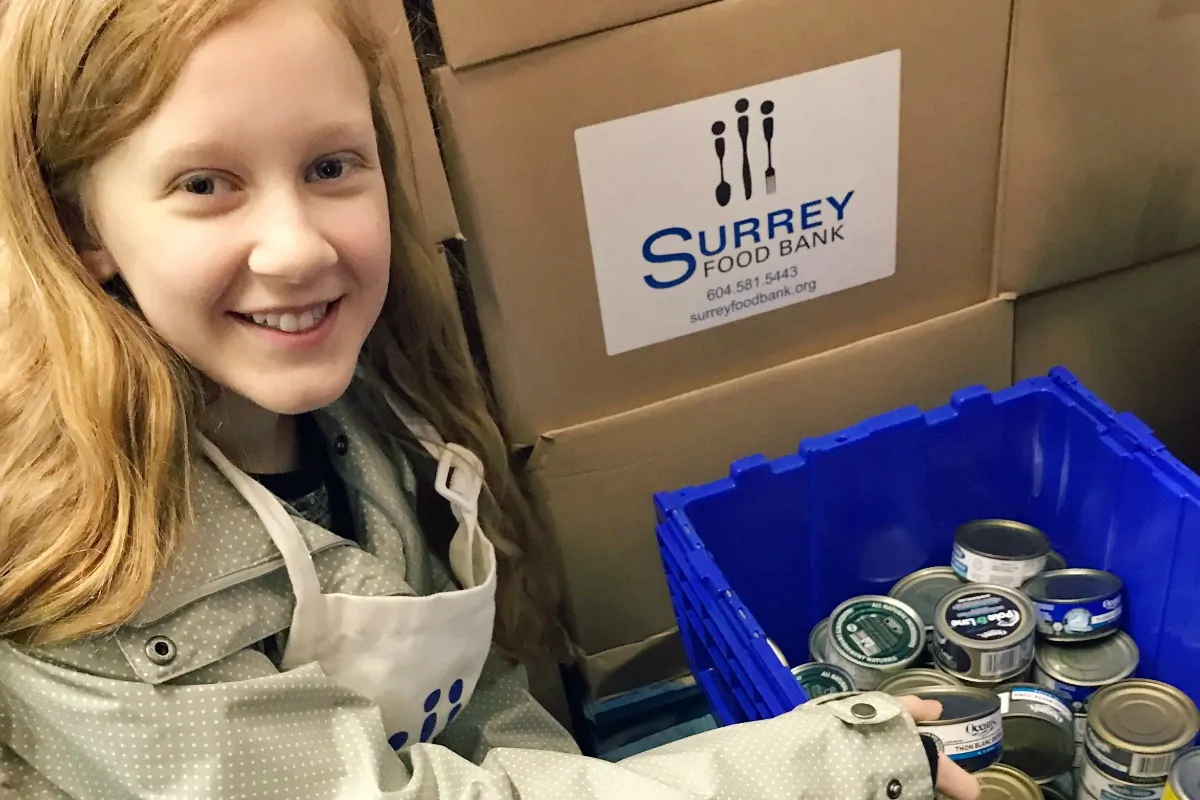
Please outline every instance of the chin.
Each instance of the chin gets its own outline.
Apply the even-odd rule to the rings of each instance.
[[[324,381],[318,385],[302,387],[294,386],[279,386],[267,391],[250,392],[245,395],[256,405],[266,410],[279,414],[292,416],[307,413],[331,405],[344,395],[349,386],[351,375],[343,381]]]

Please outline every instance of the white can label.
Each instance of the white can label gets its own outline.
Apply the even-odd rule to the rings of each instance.
[[[982,757],[999,750],[1002,744],[1002,722],[1000,713],[995,713],[984,718],[956,724],[921,727],[921,732],[931,735],[941,742],[945,753],[954,761]]]
[[[968,551],[956,544],[954,548],[951,565],[956,573],[969,582],[990,584],[1019,589],[1029,579],[1045,570],[1046,556],[1026,560],[1005,560],[995,559],[976,553]]]
[[[1162,800],[1165,785],[1155,786],[1146,786],[1118,783],[1097,768],[1090,759],[1085,757],[1081,772],[1081,782],[1087,797],[1105,800]]]

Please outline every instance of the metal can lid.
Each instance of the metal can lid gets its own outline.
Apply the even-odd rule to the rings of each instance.
[[[1142,754],[1163,754],[1173,752],[1191,744],[1200,730],[1200,713],[1193,702],[1178,688],[1156,681],[1136,679],[1119,682],[1099,690],[1089,701],[1088,714],[1089,726],[1100,738],[1131,752]]]
[[[980,800],[1043,800],[1044,797],[1040,788],[1033,780],[1018,770],[1003,764],[996,764],[975,774],[981,786]]]
[[[997,650],[1009,648],[1033,635],[1036,627],[1036,619],[1033,605],[1024,593],[1004,587],[984,584],[968,584],[949,592],[938,604],[935,616],[935,626],[938,633],[956,644],[977,650]]]
[[[1169,784],[1178,800],[1200,800],[1200,748],[1191,748],[1183,753],[1176,759],[1170,773]]]
[[[934,727],[942,725],[950,725],[978,719],[1001,712],[1001,701],[996,692],[964,686],[935,686],[916,690],[913,694],[923,699],[935,700],[942,704],[943,710],[941,717],[935,721],[921,723],[921,727]]]
[[[1131,636],[1123,632],[1118,632],[1106,638],[1078,644],[1059,644],[1047,641],[1039,642],[1035,651],[1035,662],[1045,674],[1057,681],[1076,686],[1105,686],[1128,677],[1136,670],[1140,659],[1139,649]]]
[[[1120,593],[1123,588],[1123,581],[1116,575],[1107,571],[1081,568],[1074,568],[1044,572],[1031,578],[1022,588],[1035,602],[1060,603],[1082,603],[1104,599]]]
[[[900,600],[913,608],[925,623],[927,631],[932,630],[937,603],[950,591],[963,585],[963,581],[951,567],[942,566],[922,569],[903,578],[895,584],[889,593],[890,597]]]
[[[827,657],[830,627],[830,622],[829,618],[824,618],[814,626],[810,634],[809,643],[810,654],[815,660],[822,661]]]
[[[843,658],[853,664],[878,669],[906,666],[914,661],[924,649],[926,641],[924,624],[916,611],[906,604],[891,597],[870,595],[850,599],[836,608],[830,617],[830,646]]]
[[[998,560],[1024,561],[1048,555],[1051,549],[1049,541],[1045,534],[1033,526],[1010,520],[988,519],[968,522],[957,529],[954,542],[967,550]]]
[[[963,685],[960,680],[946,672],[935,669],[916,668],[903,671],[882,681],[877,688],[878,691],[898,696],[906,695],[925,688],[955,686]]]
[[[792,668],[791,673],[810,698],[820,697],[832,694],[848,692],[855,689],[852,677],[843,669],[835,665],[817,662],[812,662]]]
[[[1065,557],[1057,551],[1053,550],[1047,555],[1045,570],[1052,571],[1064,569],[1068,567]]]
[[[1038,782],[1049,781],[1072,769],[1076,753],[1074,714],[1070,707],[1070,699],[1055,691],[1039,685],[1021,683],[1007,685],[998,689],[1003,711],[1003,730],[1004,742],[1001,762],[1020,770]]]

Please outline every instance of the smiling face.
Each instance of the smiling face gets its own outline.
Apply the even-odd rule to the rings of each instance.
[[[162,104],[140,128],[96,165],[85,182],[85,204],[98,242],[82,255],[100,278],[122,277],[150,325],[177,352],[216,383],[267,411],[293,415],[329,404],[346,391],[362,345],[381,311],[388,284],[391,247],[387,193],[378,156],[367,77],[348,41],[304,0],[268,0],[249,14],[219,29],[196,49]]]

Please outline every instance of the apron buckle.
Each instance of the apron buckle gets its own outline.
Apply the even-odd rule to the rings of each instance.
[[[440,495],[465,512],[474,512],[483,483],[483,467],[477,456],[469,450],[455,444],[444,444],[435,479],[435,489]]]

